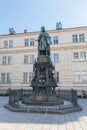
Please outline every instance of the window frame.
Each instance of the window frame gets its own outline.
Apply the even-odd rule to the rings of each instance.
[[[13,40],[11,38],[9,41],[9,48],[13,48]]]
[[[29,40],[30,39],[26,38],[25,37],[24,42],[25,47],[29,46]]]
[[[73,52],[73,57],[74,61],[79,61],[79,52]]]
[[[3,56],[2,59],[2,64],[5,65],[7,64],[7,56]]]
[[[59,62],[59,54],[58,53],[54,53],[54,62],[57,63]]]
[[[72,41],[73,43],[77,43],[78,41],[78,34],[73,34],[72,37]]]
[[[34,46],[35,42],[35,39],[34,38],[30,38],[30,46]]]
[[[11,73],[1,73],[1,84],[6,84],[11,83]]]
[[[58,42],[58,36],[53,36],[53,44],[58,44],[59,40]]]
[[[4,43],[4,48],[8,48],[8,40],[5,40]]]
[[[79,42],[84,42],[85,41],[85,37],[84,34],[79,34]]]
[[[8,63],[9,65],[12,64],[12,56],[8,56]]]

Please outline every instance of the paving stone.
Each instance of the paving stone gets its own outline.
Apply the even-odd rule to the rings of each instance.
[[[58,114],[40,114],[30,113],[12,112],[4,108],[3,106],[8,103],[8,97],[0,97],[0,130],[87,130],[87,99],[79,99],[79,104],[83,107],[83,111],[67,114],[62,115]]]

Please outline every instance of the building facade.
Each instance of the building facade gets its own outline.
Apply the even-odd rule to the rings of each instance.
[[[51,37],[51,46],[50,44],[51,52],[51,59],[55,68],[55,75],[54,75],[57,81],[60,88],[64,88],[69,89],[73,88],[74,89],[87,89],[87,27],[75,27],[77,28],[72,28],[55,30],[51,30],[47,31]],[[24,33],[16,34],[14,34],[0,35],[0,89],[15,88],[29,88],[33,75],[33,64],[37,57],[37,48],[38,44],[36,40],[40,32],[30,32],[24,31]]]

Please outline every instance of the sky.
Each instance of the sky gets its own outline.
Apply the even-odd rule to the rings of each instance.
[[[13,29],[17,32],[15,33],[22,33],[26,28],[29,32],[40,31],[41,26],[45,26],[46,30],[52,30],[56,29],[56,23],[61,21],[63,29],[64,28],[70,28],[74,27],[87,26],[87,0],[0,0],[0,35],[3,34],[8,34],[9,32],[9,28],[15,28]]]

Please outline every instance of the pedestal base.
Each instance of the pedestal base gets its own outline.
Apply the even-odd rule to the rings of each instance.
[[[60,99],[57,98],[55,94],[32,94],[28,97],[23,97],[22,102],[23,103],[29,105],[45,105],[43,106],[47,105],[45,106],[59,105],[64,104],[64,101]]]

